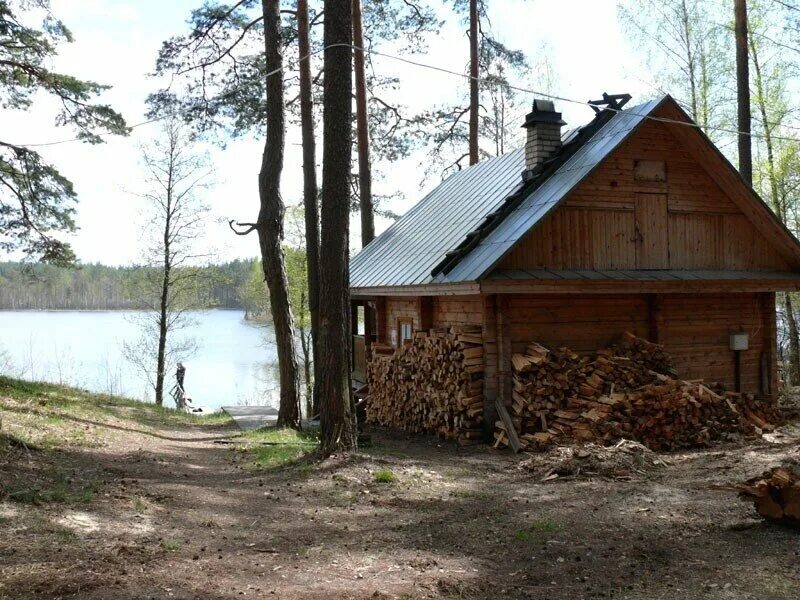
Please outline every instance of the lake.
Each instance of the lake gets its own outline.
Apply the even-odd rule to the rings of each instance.
[[[6,374],[24,379],[71,385],[97,392],[122,395],[152,402],[153,394],[144,375],[123,356],[123,341],[134,342],[139,336],[139,327],[136,322],[137,313],[124,311],[0,311],[0,369]],[[196,353],[184,362],[186,369],[185,389],[195,405],[213,409],[230,404],[259,404],[278,407],[277,358],[271,327],[244,321],[244,312],[235,310],[212,310],[190,314],[193,324],[179,335],[189,334],[197,346]],[[165,386],[168,391],[175,382],[174,371],[169,371]],[[165,396],[165,406],[173,406],[172,398]]]

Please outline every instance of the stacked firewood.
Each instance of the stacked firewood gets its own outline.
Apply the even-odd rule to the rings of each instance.
[[[411,340],[391,354],[376,353],[368,364],[367,375],[369,390],[369,400],[367,404],[367,421],[384,426],[404,429],[410,432],[425,432],[436,433],[447,439],[457,438],[465,444],[480,440],[483,434],[483,380],[484,364],[481,328],[473,326],[433,329],[427,332],[416,332]]]
[[[757,512],[764,518],[797,526],[800,525],[800,468],[796,465],[785,465],[769,470],[759,477],[748,480],[745,484],[733,486],[732,489],[739,492],[743,500],[753,501]],[[727,485],[719,489],[727,489]]]
[[[769,430],[778,417],[774,404],[747,394],[736,394],[695,381],[684,381],[674,377],[670,359],[662,347],[627,333],[613,347],[600,350],[592,357],[580,356],[566,348],[551,350],[539,344],[530,344],[525,353],[512,357],[513,377],[511,419],[523,448],[541,449],[558,442],[577,441],[607,443],[623,438],[636,440],[654,450],[667,450],[704,445],[730,434]],[[509,436],[504,424],[498,420],[495,436],[498,445],[507,445]]]

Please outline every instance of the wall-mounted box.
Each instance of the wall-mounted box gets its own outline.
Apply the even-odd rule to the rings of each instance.
[[[746,350],[749,348],[749,337],[747,333],[735,333],[730,335],[729,341],[730,349],[735,351]]]

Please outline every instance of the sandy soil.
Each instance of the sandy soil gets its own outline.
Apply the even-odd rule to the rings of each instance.
[[[800,587],[800,533],[761,522],[750,506],[729,493],[709,490],[710,483],[738,482],[788,458],[799,458],[800,430],[790,425],[769,439],[734,442],[708,450],[656,456],[624,453],[605,462],[561,450],[544,455],[513,455],[483,447],[465,449],[428,438],[372,431],[373,445],[354,455],[266,470],[254,470],[251,455],[215,441],[231,434],[230,429],[189,426],[157,428],[121,427],[96,447],[54,452],[29,451],[17,446],[0,461],[0,477],[11,479],[43,477],[54,470],[67,474],[69,489],[93,489],[86,501],[50,502],[40,505],[0,501],[0,598],[424,598],[797,598]],[[389,470],[396,481],[379,484],[375,473]]]

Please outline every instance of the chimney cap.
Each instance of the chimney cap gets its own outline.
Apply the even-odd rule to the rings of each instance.
[[[561,125],[567,124],[561,117],[561,113],[556,111],[552,100],[549,100],[537,98],[533,100],[532,112],[527,114],[523,127],[527,128],[538,123],[547,123]]]

